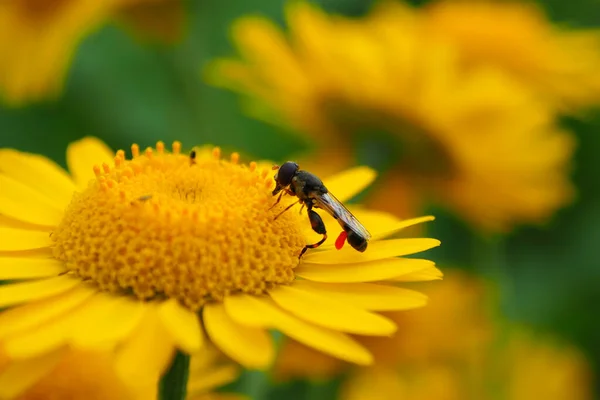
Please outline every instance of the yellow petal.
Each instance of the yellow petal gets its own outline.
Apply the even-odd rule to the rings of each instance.
[[[424,216],[422,217],[414,218],[400,221],[394,224],[380,224],[377,229],[371,229],[372,239],[370,240],[378,240],[392,235],[403,229],[426,222],[432,221],[436,218],[433,216]]]
[[[51,200],[33,189],[7,176],[0,174],[0,188],[2,188],[0,195],[0,213],[19,220],[30,223],[48,226],[57,226],[62,217],[62,212],[64,208],[64,204],[59,206],[53,205]]]
[[[47,247],[45,248],[41,248],[29,250],[7,251],[0,251],[0,257],[14,257],[37,258],[50,258],[53,256],[51,247]]]
[[[0,373],[0,399],[12,399],[16,398],[34,384],[53,370],[58,364],[63,354],[63,351],[55,351],[35,358],[19,361],[12,361],[9,366]]]
[[[190,369],[190,375],[198,373],[198,374],[216,364],[218,359],[222,356],[215,346],[210,345],[205,346],[202,350],[191,355],[189,371]]]
[[[31,230],[44,231],[50,233],[55,227],[30,223],[4,215],[0,214],[0,226],[5,227],[16,228],[20,229]]]
[[[31,330],[44,323],[56,317],[63,315],[82,303],[91,296],[95,292],[91,288],[81,285],[78,287],[56,296],[6,310],[0,313],[0,338],[4,338],[10,335]]]
[[[237,323],[228,316],[222,304],[210,304],[205,306],[203,311],[204,323],[207,332],[213,343],[224,353],[247,368],[265,369],[271,365],[274,359],[275,353],[272,341],[268,333],[263,329],[241,325]]]
[[[54,259],[46,258],[5,257],[0,257],[0,280],[23,279],[41,278],[45,277],[56,276],[65,271],[62,263]]]
[[[140,323],[125,342],[121,344],[115,356],[115,368],[118,374],[132,389],[136,393],[151,391],[157,387],[161,376],[170,364],[175,350],[174,344],[158,317],[155,304],[150,304],[145,309],[144,315]]]
[[[420,259],[398,258],[392,258],[366,263],[353,263],[336,265],[303,263],[295,271],[296,275],[312,281],[338,283],[369,282],[381,281],[390,279],[401,276],[433,266],[435,264],[428,260]]]
[[[48,232],[34,231],[22,229],[4,227],[0,227],[0,251],[17,251],[42,248],[45,247],[49,247],[51,244],[50,236]]]
[[[5,339],[4,346],[8,355],[16,359],[34,357],[56,349],[67,344],[72,337],[73,332],[78,328],[77,324],[87,318],[93,317],[98,309],[107,303],[105,295],[97,294],[81,303],[78,307],[31,330]]]
[[[268,291],[271,298],[282,308],[300,318],[313,324],[334,330],[356,334],[376,336],[391,336],[397,329],[395,323],[384,317],[344,303],[312,292],[308,290],[291,286],[280,286]]]
[[[432,265],[428,267],[417,271],[416,271],[392,278],[390,280],[394,281],[411,282],[424,281],[439,280],[443,279],[443,272],[434,266]]]
[[[344,202],[349,200],[371,184],[377,176],[376,171],[371,168],[364,166],[360,166],[345,171],[322,180],[329,191],[340,201]]]
[[[440,245],[440,241],[436,239],[422,238],[413,238],[409,239],[399,239],[381,240],[372,242],[364,253],[357,252],[350,246],[346,246],[340,250],[335,249],[329,250],[311,252],[305,255],[303,261],[310,263],[328,264],[349,263],[360,263],[392,257],[399,256],[408,255],[424,251]]]
[[[73,328],[68,336],[72,339],[68,340],[72,345],[83,348],[111,348],[114,344],[119,342],[130,335],[133,330],[139,325],[144,313],[144,303],[124,296],[118,296],[106,294],[99,294],[96,301],[93,306],[88,306],[86,312],[78,315],[73,323]]]
[[[239,374],[239,369],[232,365],[221,366],[213,367],[204,371],[196,376],[192,374],[188,382],[187,389],[188,393],[206,392],[229,383],[235,380]]]
[[[86,188],[90,181],[96,178],[92,169],[94,165],[101,165],[105,163],[112,165],[114,162],[115,153],[105,144],[97,138],[87,137],[70,144],[67,150],[67,165],[75,182],[79,188]]]
[[[170,333],[177,346],[186,352],[191,353],[199,351],[202,347],[204,343],[204,339],[198,315],[183,307],[174,299],[170,299],[159,306],[158,311],[158,315],[167,331]]]
[[[0,173],[22,183],[51,200],[52,204],[59,209],[64,208],[69,202],[76,188],[74,183],[68,174],[59,166],[49,159],[43,156],[20,152],[10,149],[0,149]]]
[[[67,275],[30,282],[23,282],[7,284],[0,286],[0,307],[4,307],[11,306],[26,302],[33,301],[49,297],[66,291],[80,284],[80,280]]]
[[[312,282],[304,280],[298,280],[294,282],[294,287],[304,289],[331,299],[368,310],[381,311],[388,311],[412,309],[424,306],[427,302],[427,296],[419,292],[413,290],[386,285],[370,283],[326,283]]]
[[[306,345],[338,358],[361,365],[368,365],[373,363],[373,355],[366,349],[347,335],[343,333],[316,326],[295,317],[282,310],[269,299],[245,295],[228,296],[224,303],[228,314],[238,322],[250,326],[274,328],[279,330],[288,336]]]

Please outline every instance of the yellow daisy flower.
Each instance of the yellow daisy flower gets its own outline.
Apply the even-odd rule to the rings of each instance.
[[[542,222],[571,200],[573,190],[567,176],[569,160],[573,152],[573,137],[555,126],[553,111],[529,90],[495,68],[474,68],[465,73],[455,48],[422,34],[416,18],[403,7],[384,6],[363,19],[351,19],[327,15],[309,4],[295,3],[287,9],[289,32],[286,36],[267,19],[255,17],[240,19],[233,27],[233,37],[242,56],[241,60],[228,59],[215,62],[208,70],[208,77],[212,82],[244,93],[250,97],[249,112],[307,133],[316,144],[318,157],[313,164],[326,164],[323,160],[334,159],[340,167],[354,164],[355,156],[367,146],[376,146],[377,160],[390,170],[381,182],[371,200],[373,205],[386,211],[415,213],[414,207],[428,200],[447,205],[478,227],[494,230],[506,230],[519,223]]]
[[[112,17],[118,17],[145,31],[163,32],[168,36],[173,36],[172,31],[167,30],[164,26],[178,26],[175,22],[181,20],[179,0],[110,0],[96,1],[74,0],[46,1],[32,0],[0,1],[0,92],[0,98],[13,106],[58,95],[63,87],[69,65],[79,44],[83,38],[95,30]],[[157,14],[161,14],[162,24],[155,22]]]
[[[424,34],[431,34],[458,47],[467,68],[483,64],[491,64],[503,69],[535,90],[547,96],[549,100],[556,103],[564,109],[570,111],[600,103],[600,29],[570,29],[552,24],[547,18],[540,6],[532,2],[510,2],[468,0],[456,1],[443,0],[428,4],[421,13]]]
[[[373,234],[368,250],[360,254],[349,246],[337,251],[331,242],[299,259],[299,251],[315,237],[306,218],[291,210],[273,219],[291,200],[273,208],[273,170],[254,163],[240,166],[237,152],[228,160],[221,159],[219,150],[198,149],[195,159],[181,153],[181,144],[175,141],[169,153],[162,142],[142,152],[136,144],[131,147],[132,159],[126,159],[123,150],[113,154],[100,141],[86,138],[69,146],[66,156],[71,176],[44,157],[11,150],[0,150],[0,279],[5,281],[0,288],[0,315],[0,350],[15,368],[35,368],[35,374],[44,375],[54,364],[46,361],[69,349],[113,349],[118,377],[137,386],[154,386],[171,358],[174,348],[192,354],[204,347],[203,329],[221,352],[248,368],[268,368],[276,352],[268,330],[275,329],[313,348],[352,363],[367,365],[374,361],[371,353],[348,334],[390,336],[397,330],[393,321],[380,315],[379,311],[411,309],[425,305],[425,295],[395,286],[403,281],[440,279],[441,274],[430,260],[403,257],[440,245],[436,239],[383,239],[406,227],[434,219],[425,217],[402,221],[387,214],[357,208],[356,214]],[[363,166],[324,180],[328,187],[343,202],[372,182],[374,172]],[[8,380],[0,371],[0,397],[16,397],[27,385]],[[334,218],[323,215],[327,227],[336,227]]]

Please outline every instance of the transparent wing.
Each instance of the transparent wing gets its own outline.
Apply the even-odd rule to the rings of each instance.
[[[348,227],[353,231],[363,237],[367,240],[371,238],[371,234],[367,230],[345,206],[334,196],[330,193],[325,193],[327,194],[318,195],[314,197],[317,207],[325,210],[333,216],[343,228]]]

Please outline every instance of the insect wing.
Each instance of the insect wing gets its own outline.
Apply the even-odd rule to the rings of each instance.
[[[329,213],[335,218],[336,218],[342,227],[345,225],[353,231],[361,236],[366,240],[370,239],[371,235],[352,213],[334,196],[330,193],[326,193],[315,196],[316,206],[327,211]]]

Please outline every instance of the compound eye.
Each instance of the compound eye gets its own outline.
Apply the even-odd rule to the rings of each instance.
[[[298,170],[299,168],[298,164],[294,162],[288,161],[282,165],[279,169],[277,174],[275,178],[281,186],[287,186],[291,184],[292,179]]]

